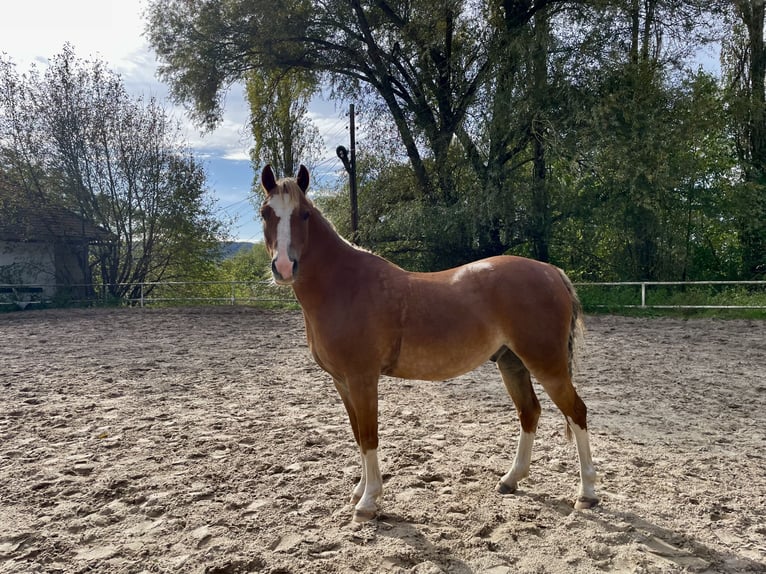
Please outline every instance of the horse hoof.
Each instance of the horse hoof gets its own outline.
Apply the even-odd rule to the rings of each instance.
[[[353,516],[353,521],[357,523],[362,523],[367,522],[373,519],[377,514],[376,510],[363,510],[355,509]]]
[[[592,498],[581,496],[577,500],[574,507],[578,510],[586,510],[591,509],[597,506],[599,501],[597,498]]]
[[[496,490],[500,495],[514,494],[518,488],[515,486],[510,486],[501,481],[499,481],[496,486]]]

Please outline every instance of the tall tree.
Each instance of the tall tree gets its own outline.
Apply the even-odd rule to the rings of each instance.
[[[740,234],[743,250],[743,275],[748,278],[766,273],[766,47],[764,43],[764,21],[766,9],[762,0],[732,0],[727,22],[730,27],[730,33],[726,35],[722,48],[722,60],[732,120],[735,143],[740,161],[743,180],[739,196],[740,215],[739,220]]]
[[[71,47],[67,46],[52,60],[42,76],[34,67],[27,74],[19,75],[10,61],[1,62],[0,93],[9,95],[0,101],[0,151],[5,165],[30,202],[44,201],[67,207],[110,232],[113,240],[97,246],[92,265],[113,296],[138,296],[138,283],[181,277],[209,261],[224,227],[214,215],[212,202],[205,189],[205,173],[180,138],[180,126],[169,117],[157,101],[129,97],[120,78],[108,70],[102,62],[78,60]]]
[[[462,131],[461,144],[478,159],[480,145],[464,127],[476,103],[477,94],[498,70],[494,56],[500,50],[507,57],[514,37],[548,0],[508,0],[497,4],[462,0],[391,2],[362,2],[358,0],[334,0],[317,4],[298,0],[276,3],[261,0],[175,0],[170,2],[155,0],[148,6],[148,38],[163,62],[159,72],[170,84],[175,98],[191,107],[197,120],[211,126],[220,118],[223,91],[234,82],[240,80],[248,70],[281,70],[300,68],[322,74],[340,94],[359,93],[359,87],[381,101],[395,125],[413,169],[420,192],[427,196],[450,198],[454,193],[449,164],[450,148],[456,135]],[[507,148],[500,157],[508,157]]]
[[[248,73],[283,72],[294,68],[314,72],[340,96],[361,99],[368,121],[385,116],[394,126],[411,168],[406,176],[400,165],[386,166],[360,182],[361,220],[376,228],[362,234],[362,239],[386,242],[387,247],[425,266],[441,266],[508,251],[555,261],[565,253],[566,263],[583,264],[583,275],[646,279],[694,274],[693,260],[704,250],[693,250],[691,243],[724,236],[712,221],[728,221],[709,190],[724,191],[725,155],[718,115],[689,113],[718,101],[707,78],[683,72],[683,64],[707,39],[707,6],[700,0],[623,0],[578,3],[561,0],[384,0],[332,0],[321,3],[293,0],[275,5],[264,0],[154,0],[149,7],[148,34],[163,63],[161,71],[177,98],[191,107],[199,121],[212,125],[217,121],[225,88]],[[701,141],[712,148],[700,150]]]
[[[707,80],[682,69],[691,53],[706,40],[708,31],[700,12],[692,2],[676,3],[661,0],[631,0],[600,5],[590,4],[560,15],[554,26],[578,31],[564,38],[571,54],[564,64],[569,84],[565,108],[572,118],[560,124],[558,133],[571,142],[564,155],[556,159],[556,176],[567,183],[571,216],[582,217],[582,252],[590,254],[591,262],[584,266],[584,274],[604,273],[607,278],[642,279],[675,278],[689,268],[677,264],[683,228],[675,216],[686,211],[688,182],[704,180],[706,166],[690,157],[706,133],[721,137],[720,115],[706,116],[687,113],[696,106],[705,106],[716,98],[700,88]],[[567,175],[563,170],[575,170]]]
[[[271,164],[277,173],[292,176],[296,175],[298,165],[302,163],[311,168],[318,158],[322,148],[322,139],[319,131],[308,116],[308,106],[311,99],[318,91],[318,82],[314,75],[301,70],[271,71],[250,70],[246,75],[246,88],[248,101],[250,105],[251,129],[256,142],[251,154],[256,173],[260,173],[260,168],[265,164]]]
[[[533,150],[531,219],[530,231],[532,246],[532,254],[536,259],[547,262],[550,258],[550,245],[552,229],[552,216],[549,185],[547,181],[548,165],[546,156],[547,136],[550,130],[546,115],[550,106],[545,103],[549,100],[549,85],[548,54],[551,43],[547,10],[540,10],[534,18],[534,35],[531,47],[530,64],[531,68],[530,81],[530,93],[541,102],[532,120],[531,129]]]

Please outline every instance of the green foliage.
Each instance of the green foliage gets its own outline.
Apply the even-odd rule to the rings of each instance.
[[[641,301],[640,292],[640,286],[636,285],[620,286],[596,285],[576,285],[577,293],[582,304],[586,312],[619,312],[627,307],[633,307],[640,306]]]
[[[726,133],[720,93],[713,78],[701,72],[670,80],[649,64],[629,64],[604,77],[600,90],[603,95],[590,110],[591,117],[580,141],[576,164],[568,163],[557,167],[564,170],[574,167],[574,171],[564,179],[562,191],[567,197],[570,217],[554,230],[554,258],[570,269],[575,277],[587,280],[658,280],[715,279],[736,272],[738,261],[736,238],[731,229],[731,175],[734,164]]]
[[[205,172],[182,140],[180,127],[155,99],[130,98],[120,78],[99,61],[79,60],[69,45],[53,59],[42,75],[34,67],[26,74],[19,76],[12,61],[0,60],[0,161],[4,172],[11,175],[9,189],[23,197],[22,204],[62,206],[106,231],[108,236],[91,248],[90,269],[83,276],[95,275],[97,283],[108,286],[112,297],[137,298],[140,283],[205,277],[213,273],[215,250],[226,226],[214,216],[214,204],[205,187]]]
[[[742,255],[742,275],[747,278],[766,278],[766,46],[764,42],[764,20],[766,13],[763,3],[752,0],[734,0],[733,9],[725,13],[724,21],[729,33],[723,39],[721,49],[722,76],[729,127],[739,164],[741,183],[737,188],[734,203],[735,222],[738,229]]]
[[[251,112],[251,129],[255,142],[251,155],[256,174],[260,173],[260,167],[269,163],[277,174],[294,177],[301,162],[311,168],[319,156],[322,145],[322,139],[317,128],[308,117],[308,105],[311,98],[319,89],[317,78],[309,72],[296,70],[263,72],[259,70],[248,72],[246,76],[246,89]]]
[[[241,249],[233,256],[222,261],[219,266],[221,280],[238,281],[266,282],[271,279],[270,268],[271,261],[267,251],[263,243],[257,243],[250,249]]]
[[[359,160],[360,243],[408,268],[428,271],[499,253],[512,253],[552,261],[580,280],[682,280],[754,277],[766,269],[766,150],[764,94],[763,10],[748,10],[749,0],[738,1],[739,10],[723,22],[733,32],[724,43],[724,88],[718,79],[690,68],[691,59],[708,41],[718,6],[702,7],[696,2],[536,3],[411,2],[364,3],[335,0],[323,3],[228,0],[155,0],[150,3],[148,31],[175,96],[193,110],[201,122],[212,126],[220,117],[222,97],[231,82],[251,77],[251,96],[276,124],[286,118],[299,128],[303,88],[290,79],[284,92],[275,86],[299,69],[332,89],[335,96],[353,98],[373,134]],[[348,237],[347,198],[344,193],[319,199],[340,229]],[[290,127],[281,123],[282,155],[292,149]],[[265,125],[255,125],[266,142]]]
[[[577,292],[585,310],[591,313],[615,313],[657,316],[662,315],[704,316],[727,318],[766,318],[766,288],[763,284],[743,285],[721,284],[665,285],[646,285],[645,307],[641,307],[641,285],[577,285]],[[739,309],[730,309],[735,306],[743,308]]]
[[[361,154],[358,158],[359,243],[407,269],[424,271],[447,268],[496,253],[498,246],[491,243],[493,234],[484,227],[487,220],[482,216],[487,212],[481,206],[487,199],[478,193],[472,197],[451,198],[427,196],[418,193],[416,177],[408,165],[398,164],[387,158]],[[350,237],[350,214],[348,190],[344,189],[339,193],[321,195],[315,201],[334,223],[343,236]],[[457,190],[470,186],[472,172],[459,162],[458,155],[450,166]]]

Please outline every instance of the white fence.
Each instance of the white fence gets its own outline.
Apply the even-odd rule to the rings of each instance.
[[[220,281],[216,282],[150,282],[138,284],[138,293],[134,298],[126,297],[125,302],[143,307],[147,305],[159,303],[179,303],[198,304],[202,303],[235,305],[240,304],[297,304],[292,289],[285,287],[280,287],[269,281],[248,282],[244,281]]]
[[[291,289],[278,287],[269,281],[234,281],[178,282],[147,282],[136,284],[94,285],[12,284],[0,284],[0,305],[15,306],[23,309],[29,306],[107,305],[122,304],[142,307],[154,304],[263,304],[288,305],[297,303]],[[129,293],[119,298],[112,297],[111,293],[127,291]],[[47,292],[56,292],[56,297],[45,298],[42,294]]]
[[[145,282],[134,286],[122,285],[117,287],[130,287],[133,294],[117,299],[110,297],[108,293],[117,291],[102,285],[0,284],[0,305],[22,308],[44,305],[49,306],[125,304],[142,307],[155,304],[251,304],[296,305],[291,288],[278,287],[268,281],[218,281],[214,282]],[[691,281],[686,282],[575,282],[586,307],[657,309],[766,309],[766,281]],[[620,289],[620,296],[614,298],[614,303],[592,304],[587,301],[591,298],[589,288],[599,289],[598,301],[610,300],[608,289]],[[673,303],[655,301],[658,297],[673,298]],[[56,292],[57,297],[45,298],[43,293]],[[658,288],[666,290],[661,296],[657,295]],[[698,301],[706,297],[715,301]],[[668,295],[675,287],[678,292]]]
[[[637,287],[637,296],[639,300],[634,304],[622,302],[611,304],[593,305],[597,307],[610,307],[652,309],[766,309],[766,281],[671,281],[669,282],[581,282],[575,283],[575,287],[595,287],[599,288],[620,287]],[[726,303],[677,303],[671,304],[647,302],[647,294],[653,287],[681,287],[682,289],[707,287],[709,291],[718,288],[721,292],[713,298],[725,300],[739,298],[722,288],[729,287],[738,288],[745,288],[751,290],[750,302],[738,304],[732,302]],[[681,295],[673,298],[683,298],[683,290]],[[699,289],[695,294],[699,298]]]

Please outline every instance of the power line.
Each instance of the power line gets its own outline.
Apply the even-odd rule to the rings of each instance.
[[[246,202],[250,201],[251,197],[252,196],[248,196],[244,198],[228,205],[217,208],[216,213],[218,213],[222,211],[226,211],[232,208]]]

